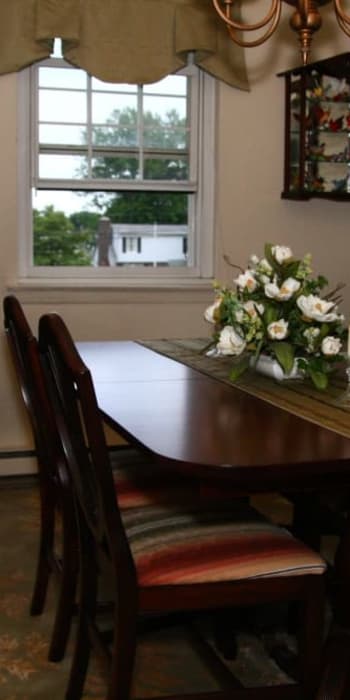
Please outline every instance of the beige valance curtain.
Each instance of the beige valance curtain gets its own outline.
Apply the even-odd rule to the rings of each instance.
[[[62,37],[63,55],[70,63],[87,71],[102,81],[140,83],[154,82],[186,64],[187,52],[193,52],[195,63],[209,73],[233,86],[248,90],[248,84],[243,50],[230,40],[226,29],[218,18],[210,0],[8,0],[0,3],[0,74],[18,71],[28,65],[51,55],[53,37]]]

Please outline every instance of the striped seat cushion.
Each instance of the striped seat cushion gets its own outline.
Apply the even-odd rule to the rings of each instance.
[[[125,509],[146,506],[152,506],[170,504],[188,504],[198,501],[199,495],[199,483],[194,479],[186,479],[175,473],[164,473],[154,462],[135,450],[112,453],[112,466],[118,504],[121,509]]]
[[[119,507],[123,509],[145,506],[171,504],[189,504],[198,502],[229,501],[240,497],[236,489],[230,489],[228,485],[222,488],[216,484],[207,485],[196,479],[186,478],[178,473],[165,472],[149,458],[133,448],[123,448],[110,453],[116,491]]]
[[[168,507],[154,507],[130,509],[121,513],[137,569],[139,586],[188,584],[292,575],[323,574],[327,565],[319,555],[297,540],[286,530],[268,522],[254,510],[240,505],[225,509],[221,504],[219,510],[199,508],[190,510]]]

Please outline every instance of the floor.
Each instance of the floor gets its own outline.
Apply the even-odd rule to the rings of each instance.
[[[0,574],[0,697],[4,700],[60,700],[64,698],[74,640],[74,628],[72,632],[68,652],[63,662],[56,664],[46,661],[51,627],[55,589],[51,585],[45,613],[35,618],[29,616],[29,608],[35,567],[39,521],[39,507],[37,486],[20,480],[9,483],[3,478],[0,482],[0,511],[1,515],[0,548],[1,569]],[[135,672],[134,695],[144,697],[164,694],[216,690],[224,683],[225,674],[218,683],[217,673],[208,670],[206,645],[194,644],[180,623],[141,636]],[[293,640],[272,621],[269,609],[260,612],[257,638],[252,633],[252,627],[249,622],[242,625],[239,637],[239,654],[236,662],[227,662],[226,667],[231,668],[244,684],[253,685],[269,682],[276,683],[287,678],[273,661],[268,659],[265,649],[273,642],[287,642],[292,648]],[[94,658],[90,666],[84,694],[84,700],[103,700],[106,684],[104,674]],[[201,615],[195,627],[200,630],[200,638],[212,643],[212,619]],[[287,517],[286,504],[277,496],[272,503],[276,520]],[[271,507],[271,498],[267,501],[262,498],[259,502],[260,507]]]

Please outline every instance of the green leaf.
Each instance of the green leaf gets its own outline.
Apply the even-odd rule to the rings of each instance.
[[[293,369],[294,361],[294,350],[293,346],[289,343],[281,341],[276,341],[278,342],[271,343],[270,346],[277,360],[281,366],[285,373],[289,373]]]
[[[324,390],[327,388],[328,384],[328,378],[327,374],[321,373],[323,372],[313,370],[309,367],[309,375],[315,387],[319,390]]]
[[[233,382],[237,380],[248,368],[249,366],[250,359],[247,355],[238,361],[234,364],[229,375],[229,379]]]
[[[272,303],[268,304],[265,303],[265,307],[263,317],[264,321],[267,327],[270,323],[272,323],[278,320],[278,318],[280,311],[275,305],[271,304]]]
[[[285,266],[286,268],[285,278],[289,277],[296,278],[297,273],[299,269],[300,261],[298,260],[293,260]]]
[[[268,261],[274,271],[279,272],[280,268],[276,260],[272,254],[271,250],[273,246],[274,245],[270,243],[266,243],[264,247],[264,255],[267,261]]]

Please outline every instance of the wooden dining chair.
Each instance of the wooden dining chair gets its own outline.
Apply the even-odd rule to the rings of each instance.
[[[3,300],[4,327],[23,400],[29,419],[34,442],[38,469],[40,496],[40,541],[35,580],[30,609],[32,616],[40,615],[44,610],[50,576],[54,574],[60,584],[49,651],[49,661],[60,661],[64,655],[74,613],[78,567],[76,521],[70,479],[60,455],[61,445],[58,436],[55,420],[47,390],[37,340],[33,334],[20,302],[14,295],[8,295]],[[152,460],[134,448],[124,446],[120,448],[110,447],[110,454],[120,507],[124,509],[155,504],[169,504],[180,501],[185,502],[193,499],[198,488],[193,480],[182,480],[175,476],[161,476]]]
[[[283,684],[274,687],[240,688],[234,682],[228,696],[234,700],[293,699],[313,700],[319,682],[323,627],[325,563],[318,554],[294,538],[289,532],[270,523],[251,509],[250,514],[238,504],[233,508],[223,504],[217,509],[196,503],[193,507],[143,507],[122,511],[114,494],[113,473],[91,375],[81,358],[65,324],[57,313],[42,316],[39,323],[39,344],[47,369],[47,377],[64,453],[74,488],[79,526],[80,580],[78,628],[75,651],[66,700],[76,700],[81,697],[92,645],[104,651],[109,662],[107,700],[129,700],[134,668],[138,621],[148,615],[216,610],[240,606],[297,601],[300,623],[298,630],[299,650],[299,681],[295,684]],[[105,626],[101,629],[97,612],[101,571],[108,574],[109,589],[112,593],[111,608],[112,646],[106,646]]]
[[[30,422],[37,460],[40,496],[40,538],[35,580],[30,607],[31,615],[40,615],[44,609],[50,576],[53,572],[59,580],[59,590],[52,635],[49,650],[49,660],[58,662],[63,656],[69,634],[75,599],[78,565],[76,518],[69,474],[60,456],[61,446],[56,427],[55,419],[47,393],[38,347],[37,340],[32,332],[19,301],[15,296],[9,295],[3,299],[4,327],[23,400]]]

